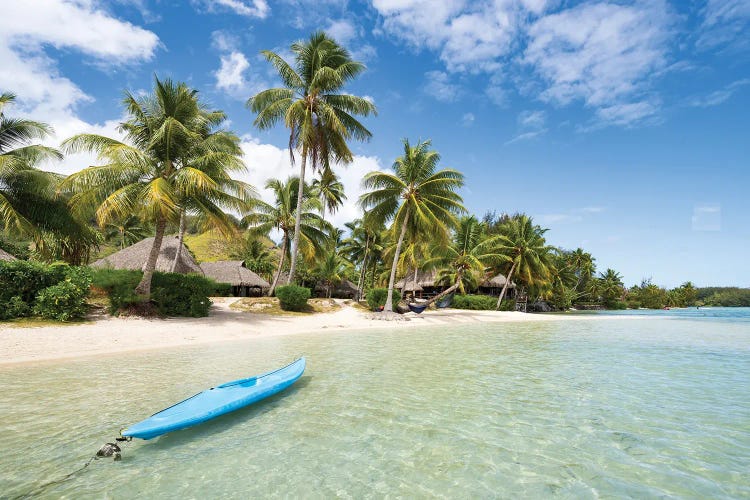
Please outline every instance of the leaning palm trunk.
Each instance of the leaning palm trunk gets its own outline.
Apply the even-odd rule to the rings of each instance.
[[[154,241],[147,260],[143,267],[143,276],[140,282],[135,289],[135,294],[143,296],[150,296],[151,284],[152,278],[161,248],[163,238],[166,226],[166,219],[160,217],[157,221]]]
[[[186,230],[186,215],[184,209],[180,215],[180,223],[179,228],[178,243],[174,259],[170,268],[170,272],[174,273],[176,271],[178,263],[181,257],[182,250],[184,238]]]
[[[357,294],[356,298],[359,302],[362,298],[364,285],[366,274],[366,270],[369,242],[369,234],[366,237],[366,242],[363,259],[362,266],[360,273],[359,280],[357,288]]]
[[[503,299],[504,298],[513,273],[516,265],[516,262],[514,262],[510,270],[500,295],[496,306],[496,310],[499,310]]]
[[[435,302],[436,302],[458,289],[460,286],[461,280],[464,278],[461,272],[457,276],[456,282],[450,287],[434,297],[429,300],[424,304],[428,306]]]
[[[295,217],[295,226],[291,252],[291,259],[288,284],[293,284],[296,270],[297,257],[299,246],[301,218],[305,183],[304,179],[305,173],[307,154],[307,147],[303,148],[300,170],[297,205]]]
[[[272,296],[277,286],[283,266],[286,252],[288,237],[286,234],[283,239],[282,247],[281,252],[281,256],[277,270],[275,274],[271,288],[269,289],[268,296]]]
[[[386,303],[384,307],[384,311],[393,312],[393,305],[392,294],[395,283],[395,277],[400,255],[401,248],[407,228],[409,216],[408,210],[405,215],[397,245],[391,269],[387,294]]]

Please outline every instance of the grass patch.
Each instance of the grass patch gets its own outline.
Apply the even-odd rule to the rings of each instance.
[[[23,318],[18,318],[0,321],[0,326],[9,326],[15,328],[36,328],[53,326],[51,327],[70,327],[93,323],[92,321],[84,319],[72,320],[64,322],[34,317],[25,317]]]
[[[319,298],[314,298],[308,299],[307,307],[303,311],[297,312],[281,310],[278,298],[272,297],[246,297],[233,302],[230,306],[231,309],[244,312],[283,316],[303,316],[311,314],[320,313],[333,312],[341,309],[341,306],[331,299]]]

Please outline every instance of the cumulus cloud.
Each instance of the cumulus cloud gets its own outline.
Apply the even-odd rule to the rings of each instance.
[[[221,57],[221,67],[214,73],[217,81],[216,86],[220,89],[232,92],[245,87],[246,81],[244,77],[244,73],[250,66],[245,56],[239,52],[232,52],[229,54]]]
[[[69,49],[89,57],[99,65],[110,66],[135,63],[151,59],[159,44],[159,39],[154,33],[116,18],[101,10],[91,1],[38,0],[31,2],[7,2],[0,18],[0,89],[17,92],[20,106],[12,111],[46,122],[54,127],[56,135],[47,142],[51,145],[57,145],[63,139],[80,132],[104,133],[117,137],[116,122],[90,124],[79,118],[75,110],[77,104],[93,101],[83,90],[61,73],[55,61],[46,54],[45,49],[50,46],[60,49]],[[70,158],[55,168],[66,173],[91,164],[94,160],[90,157],[78,155]]]
[[[424,91],[429,95],[440,101],[447,102],[455,101],[460,95],[461,88],[458,84],[452,83],[448,74],[440,71],[430,71],[425,74],[427,82],[424,87]]]
[[[600,118],[622,125],[643,119],[657,111],[654,101],[641,100],[642,94],[648,87],[650,75],[665,66],[667,61],[667,41],[670,35],[670,14],[664,1],[656,0],[647,3],[638,2],[632,5],[607,4],[586,4],[547,16],[535,22],[529,30],[530,41],[524,53],[524,62],[532,67],[545,83],[546,88],[541,95],[542,100],[562,105],[578,100],[595,109]]]
[[[205,8],[210,12],[219,12],[228,10],[238,15],[263,19],[267,17],[270,12],[270,8],[265,0],[193,0],[193,2]]]

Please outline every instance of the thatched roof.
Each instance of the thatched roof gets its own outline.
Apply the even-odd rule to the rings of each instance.
[[[403,291],[421,291],[425,287],[434,287],[437,274],[435,270],[423,271],[419,270],[417,273],[417,278],[415,283],[413,269],[402,279],[397,282],[393,287],[397,289],[403,289]]]
[[[262,289],[266,289],[270,288],[270,284],[265,280],[252,271],[246,268],[244,261],[220,261],[216,262],[210,262],[202,263],[200,266],[205,276],[221,283],[228,283],[234,286],[242,286],[257,287]]]
[[[4,250],[0,249],[0,261],[10,261],[17,260],[17,258],[12,255]]]
[[[499,274],[489,279],[488,279],[481,283],[480,287],[491,288],[500,288],[504,287],[507,280],[503,274]],[[515,288],[516,284],[511,281],[508,286],[508,288]]]
[[[92,263],[91,267],[137,270],[141,270],[147,259],[155,238],[149,237],[136,243],[109,256]],[[162,272],[171,272],[172,263],[177,252],[178,242],[178,236],[164,236],[159,256],[156,265],[156,270]],[[185,274],[192,273],[203,274],[203,272],[191,255],[187,248],[183,245],[179,260],[174,272]]]

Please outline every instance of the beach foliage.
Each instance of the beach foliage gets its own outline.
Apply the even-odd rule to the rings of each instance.
[[[46,264],[18,260],[7,262],[0,262],[0,302],[6,307],[0,308],[0,319],[4,320],[33,315],[63,321],[84,317],[86,311],[86,300],[88,296],[91,279],[88,269],[62,264]]]
[[[308,300],[311,296],[311,292],[309,288],[293,285],[284,285],[286,286],[281,286],[276,289],[276,295],[279,300],[281,309],[287,311],[301,311],[305,309]]]
[[[450,229],[457,225],[457,215],[466,211],[463,205],[463,201],[457,190],[463,186],[463,174],[453,169],[437,169],[441,156],[431,148],[431,141],[422,141],[412,146],[408,139],[403,139],[403,155],[397,158],[392,166],[393,172],[374,171],[367,174],[363,181],[363,187],[366,191],[360,198],[359,203],[365,210],[369,210],[368,216],[376,222],[384,225],[391,221],[391,238],[397,239],[388,282],[388,290],[393,290],[402,246],[408,230],[412,238],[429,238],[432,242],[447,241]],[[383,308],[387,311],[393,311],[393,302],[388,294]]]
[[[376,311],[385,306],[387,299],[389,290],[386,288],[374,288],[367,292],[366,300],[371,310]],[[391,290],[391,299],[392,303],[398,303],[401,299],[401,293],[396,290]]]
[[[271,128],[281,121],[289,131],[289,152],[293,162],[295,149],[301,156],[295,226],[290,254],[289,282],[294,283],[301,236],[302,210],[306,166],[309,159],[312,170],[322,168],[329,169],[336,164],[347,164],[354,160],[347,143],[349,139],[368,140],[371,136],[370,131],[357,120],[357,116],[368,116],[376,113],[375,105],[368,99],[350,94],[343,89],[346,85],[364,71],[365,65],[353,60],[349,52],[324,32],[314,32],[308,40],[295,42],[290,48],[295,60],[289,62],[273,51],[262,51],[266,59],[273,65],[282,81],[283,87],[264,90],[249,99],[246,104],[257,116],[253,124],[262,130]]]

